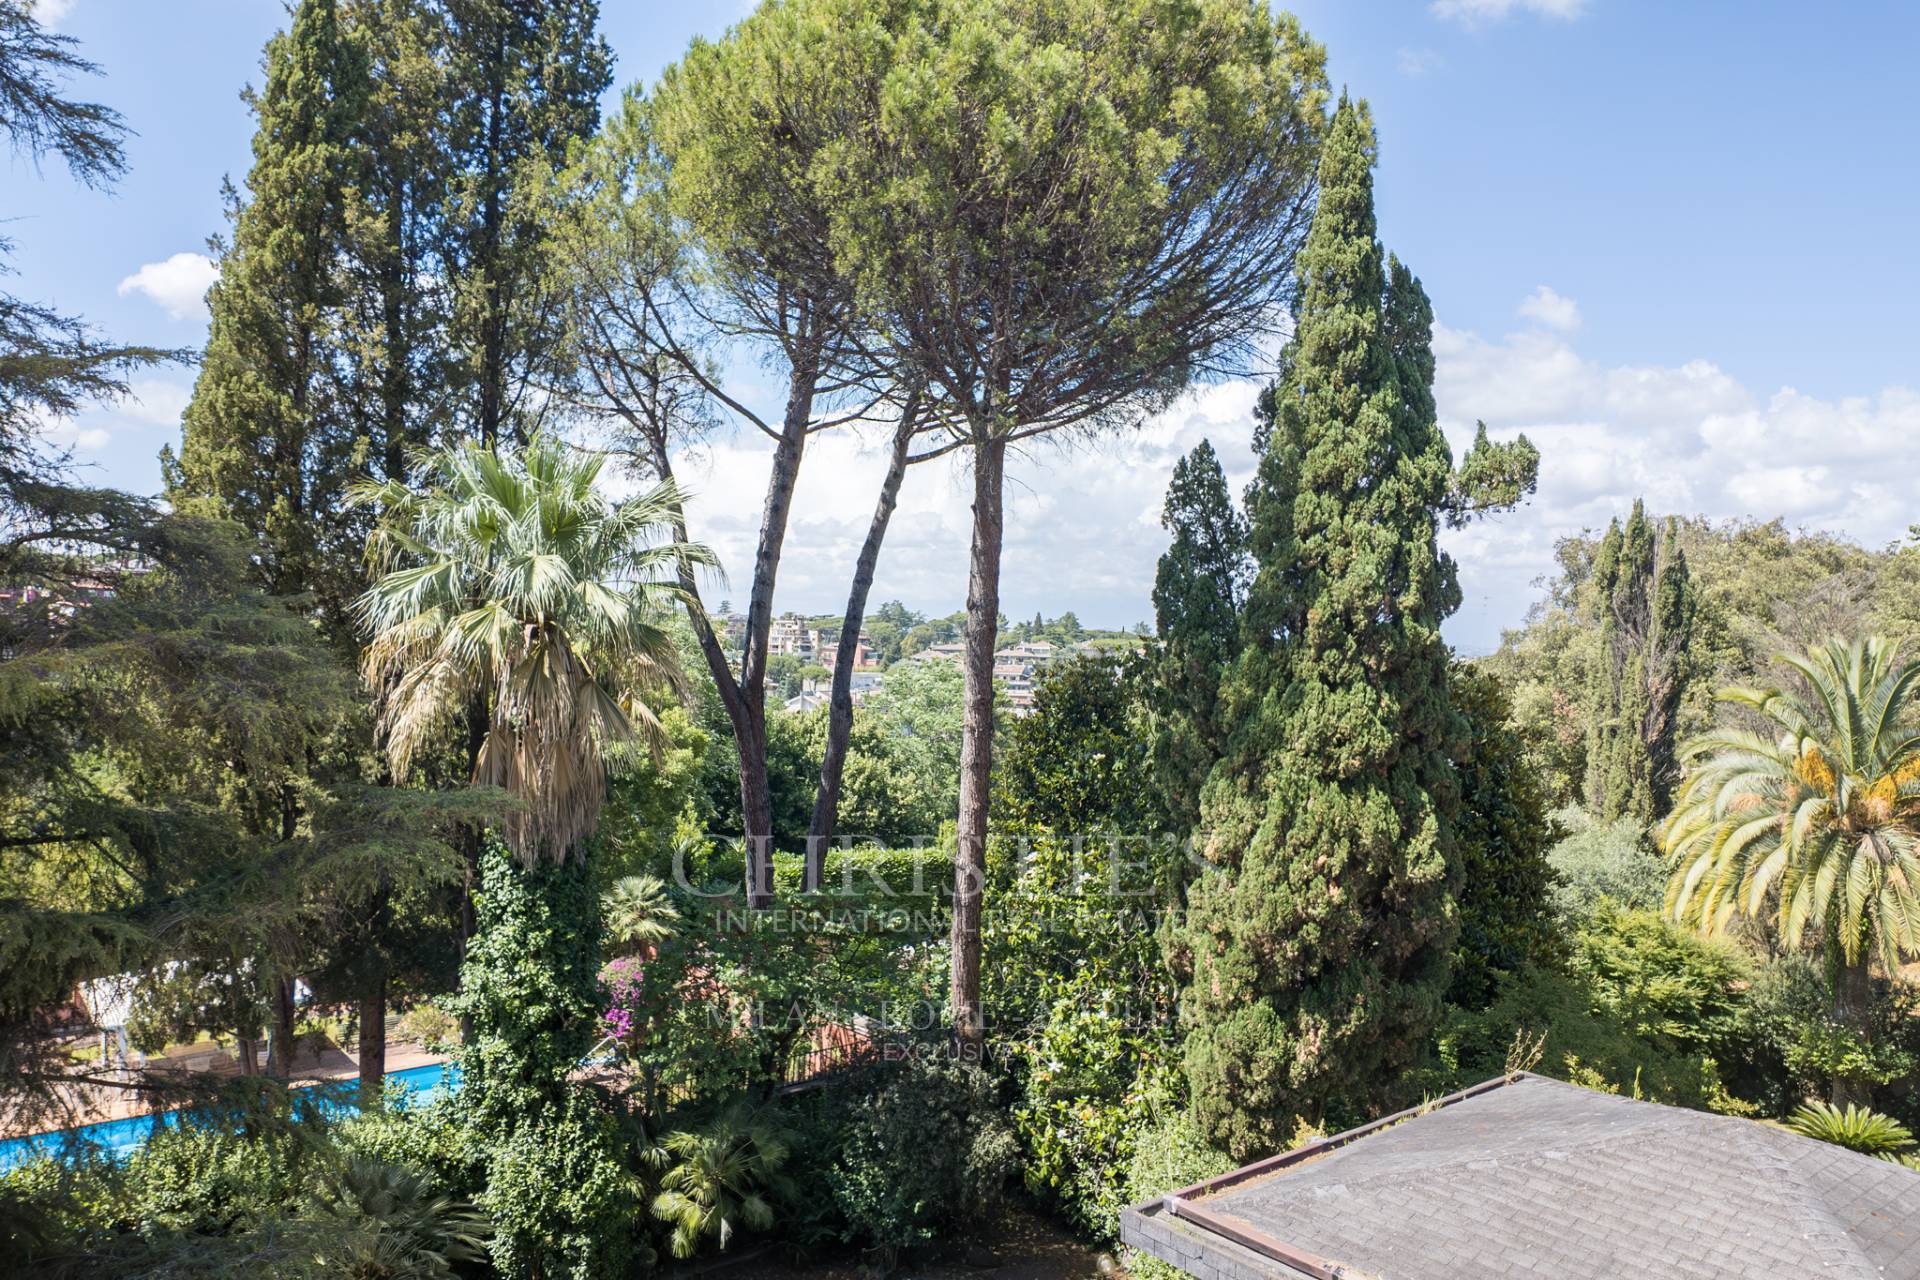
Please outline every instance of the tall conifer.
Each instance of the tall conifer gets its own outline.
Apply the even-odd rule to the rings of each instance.
[[[341,403],[332,356],[344,295],[345,210],[358,182],[355,136],[368,91],[365,59],[344,33],[334,0],[304,0],[289,30],[274,37],[267,47],[265,85],[253,100],[258,122],[245,196],[229,188],[231,239],[220,244],[220,278],[209,293],[211,327],[202,369],[185,415],[181,454],[164,462],[170,495],[179,509],[233,519],[261,537],[267,550],[262,566],[266,588],[281,595],[313,591],[336,615],[359,585],[343,566],[357,565],[358,547],[346,546],[341,512],[345,488],[353,473],[354,435]]]
[[[411,453],[444,437],[453,414],[452,357],[447,347],[448,280],[436,256],[452,163],[439,122],[448,84],[440,59],[443,15],[427,0],[343,0],[342,18],[369,54],[370,90],[356,142],[360,157],[358,198],[348,206],[346,271],[348,296],[339,346],[340,373],[368,472],[376,479],[406,479]]]
[[[1696,597],[1671,518],[1657,551],[1654,525],[1639,500],[1626,523],[1612,522],[1597,551],[1587,597],[1600,622],[1600,650],[1590,678],[1586,784],[1588,807],[1607,822],[1627,815],[1648,825],[1665,814],[1676,774],[1676,716],[1683,691]]]
[[[1181,962],[1191,975],[1182,1010],[1190,1029],[1186,1056],[1196,1118],[1211,1137],[1241,1156],[1274,1147],[1290,1133],[1295,1117],[1372,1108],[1411,1061],[1438,1012],[1454,933],[1451,762],[1465,728],[1448,702],[1441,620],[1459,601],[1453,568],[1436,546],[1437,518],[1447,502],[1452,458],[1432,416],[1429,306],[1416,280],[1376,243],[1372,195],[1374,132],[1366,105],[1341,102],[1320,164],[1320,204],[1299,267],[1302,303],[1283,378],[1270,390],[1271,431],[1250,502],[1256,570],[1246,609],[1245,648],[1225,685],[1234,736],[1204,789],[1201,823],[1211,866],[1193,888]]]
[[[597,0],[443,0],[444,119],[451,172],[439,251],[451,291],[450,347],[459,386],[459,426],[491,449],[504,437],[525,440],[542,403],[535,388],[549,372],[563,333],[561,309],[544,284],[549,203],[538,196],[550,172],[564,161],[569,144],[592,136],[599,124],[599,97],[611,81],[612,52],[597,32]]]
[[[1240,649],[1239,613],[1250,570],[1246,522],[1234,506],[1223,470],[1209,441],[1204,441],[1175,464],[1161,523],[1172,535],[1171,545],[1159,560],[1152,597],[1160,646],[1152,658],[1153,759],[1156,777],[1175,821],[1188,828],[1198,820],[1200,788],[1225,746],[1225,730],[1218,707],[1221,676]]]

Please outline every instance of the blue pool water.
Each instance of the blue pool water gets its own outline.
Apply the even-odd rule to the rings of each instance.
[[[178,1110],[97,1123],[80,1127],[0,1141],[0,1173],[38,1156],[85,1151],[121,1160],[146,1142],[159,1127],[174,1127],[183,1122],[183,1112]],[[458,1082],[458,1069],[450,1064],[432,1064],[386,1074],[389,1095],[398,1092],[403,1106],[427,1101]],[[358,1103],[331,1094],[315,1097],[316,1109],[329,1116],[357,1113]]]

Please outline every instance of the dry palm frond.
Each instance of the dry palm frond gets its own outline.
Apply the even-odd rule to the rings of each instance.
[[[664,619],[685,598],[677,577],[680,565],[712,566],[709,550],[670,538],[681,495],[670,482],[618,504],[595,488],[603,458],[540,435],[518,454],[497,455],[472,444],[431,453],[419,460],[426,483],[416,491],[392,483],[355,489],[353,501],[383,510],[369,553],[382,574],[357,604],[370,638],[363,673],[382,698],[380,725],[396,774],[402,777],[463,718],[483,707],[488,720],[473,780],[505,788],[524,802],[506,821],[507,840],[523,858],[565,858],[597,824],[610,747],[637,738],[657,751],[664,735],[646,698],[685,689]]]

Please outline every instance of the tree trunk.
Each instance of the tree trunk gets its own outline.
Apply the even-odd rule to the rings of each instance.
[[[965,679],[960,789],[951,944],[951,1004],[956,1048],[963,1057],[978,1058],[984,1038],[984,1020],[980,1002],[980,934],[994,721],[993,670],[999,608],[999,581],[1003,528],[1003,484],[1006,440],[996,434],[980,440],[974,447],[974,497],[964,661]]]
[[[1870,1035],[1872,991],[1869,964],[1863,957],[1859,962],[1841,968],[1834,978],[1833,1011],[1836,1020],[1859,1033],[1863,1039]],[[1844,1108],[1850,1104],[1866,1107],[1872,1104],[1871,1082],[1862,1077],[1836,1075],[1832,1083],[1831,1103],[1835,1106]]]
[[[479,424],[483,448],[496,450],[504,414],[505,350],[503,281],[500,260],[504,215],[502,159],[505,85],[503,81],[507,57],[507,39],[504,17],[496,18],[492,56],[487,70],[489,91],[486,128],[482,222],[482,240],[477,273],[482,283],[481,356],[479,375]]]
[[[256,1039],[249,1037],[235,1037],[241,1074],[246,1077],[259,1075],[258,1047]]]
[[[385,1025],[388,981],[384,966],[362,994],[359,1007],[360,1033],[358,1075],[363,1100],[380,1096],[386,1071],[387,1038]]]
[[[851,683],[866,606],[882,544],[897,501],[917,423],[917,401],[910,397],[902,409],[893,439],[892,452],[865,542],[858,558],[843,621],[831,686],[828,733],[807,844],[803,888],[810,892],[820,888],[827,848],[835,837],[841,784],[853,717]]]
[[[748,904],[756,910],[770,906],[773,899],[771,797],[766,765],[765,693],[774,587],[810,421],[818,374],[817,352],[794,359],[782,429],[771,468],[749,602],[740,684],[745,717],[736,717],[736,736],[740,733],[743,718],[749,739],[740,740],[740,751]]]
[[[383,881],[368,904],[369,935],[367,951],[370,971],[361,992],[359,1076],[363,1098],[370,1103],[378,1098],[385,1073],[387,1044],[385,1018],[389,985],[389,969],[386,955],[380,949],[391,923],[391,888]]]
[[[484,829],[473,826],[463,826],[459,831],[456,842],[463,856],[463,872],[458,915],[460,967],[456,977],[456,990],[464,988],[466,960],[472,940],[477,932],[474,897],[480,882],[480,869]],[[466,709],[467,751],[467,770],[470,780],[476,776],[478,760],[489,730],[491,715],[490,693],[483,690],[474,696]],[[471,1038],[472,1022],[471,1015],[463,1012],[459,1018],[460,1035],[463,1042]]]
[[[753,716],[749,730],[738,742],[742,798],[743,838],[745,846],[745,884],[749,909],[758,910],[769,908],[774,901],[772,803],[766,756],[764,712]]]
[[[294,1022],[295,1017],[293,979],[289,977],[278,977],[272,980],[273,1021],[268,1042],[268,1074],[282,1080],[290,1078],[295,1047]]]
[[[811,418],[820,366],[817,344],[802,344],[793,355],[787,404],[769,478],[756,554],[741,663],[737,671],[705,615],[692,565],[680,565],[679,582],[690,601],[689,618],[733,731],[737,748],[745,856],[744,876],[749,905],[760,910],[773,902],[771,792],[766,763],[765,690],[774,588]],[[665,482],[675,479],[668,441],[664,433],[647,433],[655,471]],[[675,538],[690,541],[683,508],[675,510],[673,520]]]

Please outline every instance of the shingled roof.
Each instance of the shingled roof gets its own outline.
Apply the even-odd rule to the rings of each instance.
[[[1830,1280],[1912,1280],[1920,1275],[1920,1173],[1762,1124],[1621,1098],[1522,1073],[1467,1090],[1434,1107],[1383,1120],[1124,1211],[1124,1241],[1205,1280],[1662,1280],[1751,1280],[1815,1276]]]

